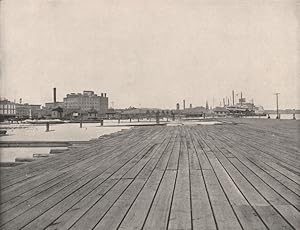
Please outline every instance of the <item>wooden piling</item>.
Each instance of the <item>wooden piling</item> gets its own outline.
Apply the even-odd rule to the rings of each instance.
[[[160,111],[156,112],[156,124],[159,124],[159,112]]]
[[[50,123],[48,121],[46,124],[46,132],[49,132]]]

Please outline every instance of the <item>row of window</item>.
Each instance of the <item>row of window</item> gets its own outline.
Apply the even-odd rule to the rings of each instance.
[[[13,104],[0,104],[0,109],[15,109],[15,105]]]
[[[0,114],[15,114],[15,110],[13,109],[0,109]]]

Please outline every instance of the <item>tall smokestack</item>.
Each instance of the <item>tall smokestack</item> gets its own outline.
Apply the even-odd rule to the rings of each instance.
[[[53,102],[56,103],[56,88],[53,88]]]
[[[235,95],[234,94],[234,90],[232,90],[232,98],[233,106],[235,104],[234,101]]]
[[[185,110],[185,100],[183,100],[183,110]]]

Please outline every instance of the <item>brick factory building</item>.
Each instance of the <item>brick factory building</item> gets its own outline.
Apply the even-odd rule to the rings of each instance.
[[[7,100],[8,99],[3,99],[5,100],[0,100],[0,121],[2,121],[8,119],[14,118],[16,116],[16,112],[15,103]]]
[[[18,103],[15,104],[16,113],[16,117],[20,119],[26,119],[30,118],[37,119],[41,108],[41,105],[37,105],[25,103],[24,104]]]
[[[108,108],[108,98],[105,93],[101,93],[101,96],[99,96],[92,91],[83,91],[83,93],[75,93],[67,94],[65,98],[63,99],[64,103],[64,108],[68,110],[79,110],[83,112],[92,111],[90,110],[95,110],[100,114],[104,114],[107,112]]]

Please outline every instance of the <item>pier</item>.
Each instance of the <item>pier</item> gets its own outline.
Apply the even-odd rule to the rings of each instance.
[[[91,141],[79,148],[75,148],[48,158],[40,158],[32,162],[13,167],[1,168],[1,201],[0,210],[1,214],[0,229],[80,229],[154,229],[230,229],[300,229],[300,169],[299,134],[300,122],[296,120],[246,119],[222,119],[222,124],[214,125],[140,126],[108,135]]]

